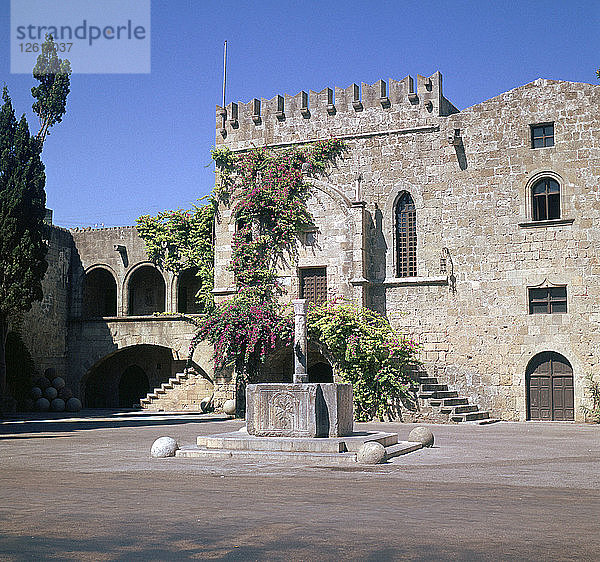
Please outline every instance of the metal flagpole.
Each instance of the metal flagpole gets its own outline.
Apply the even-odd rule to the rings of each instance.
[[[226,90],[226,70],[227,48],[227,40],[225,40],[224,45],[224,49],[223,70],[223,79],[222,100],[222,107],[225,108]]]

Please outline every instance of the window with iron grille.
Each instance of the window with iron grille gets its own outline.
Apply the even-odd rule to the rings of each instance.
[[[533,220],[537,221],[539,220],[560,219],[560,186],[557,181],[551,178],[544,178],[534,184],[532,188]]]
[[[544,123],[546,124],[531,125],[531,144],[532,148],[538,148],[554,146],[554,123]]]
[[[410,194],[404,192],[400,197],[397,203],[395,216],[396,222],[396,251],[397,269],[396,273],[397,277],[413,277],[417,276],[416,259],[417,240],[416,227],[416,213],[415,206]]]
[[[528,288],[529,306],[529,314],[542,314],[567,313],[567,293],[566,286],[558,287],[534,288]]]
[[[300,270],[300,298],[318,304],[325,302],[327,299],[327,277],[326,268],[322,267],[318,268],[306,268]]]

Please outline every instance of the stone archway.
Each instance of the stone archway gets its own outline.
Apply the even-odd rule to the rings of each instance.
[[[143,369],[137,365],[131,365],[125,369],[120,378],[118,390],[119,400],[119,407],[124,408],[136,407],[139,403],[140,399],[145,397],[150,390],[150,386],[148,378]]]
[[[104,357],[89,369],[82,382],[84,407],[91,408],[114,408],[125,407],[130,408],[151,389],[159,386],[175,374],[178,370],[182,370],[185,361],[177,361],[173,359],[173,353],[171,349],[163,346],[142,344],[123,348]],[[147,388],[146,392],[138,396],[137,395]]]
[[[527,420],[565,421],[574,419],[574,395],[573,370],[569,361],[561,354],[554,352],[547,351],[535,355],[530,361],[527,367],[526,374],[527,409]]]

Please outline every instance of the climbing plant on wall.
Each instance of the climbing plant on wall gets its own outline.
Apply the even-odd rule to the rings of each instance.
[[[200,289],[195,297],[205,311],[213,310],[214,302],[212,294],[214,274],[213,272],[214,250],[213,228],[216,205],[214,198],[210,198],[208,203],[200,206],[195,205],[189,210],[163,211],[156,216],[144,215],[137,219],[137,230],[144,242],[149,259],[158,266],[178,274],[185,269],[192,268],[196,270],[196,274],[200,281]]]

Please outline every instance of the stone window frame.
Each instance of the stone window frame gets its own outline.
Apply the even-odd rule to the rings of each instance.
[[[525,183],[524,202],[524,209],[525,221],[520,222],[519,226],[524,228],[547,227],[569,225],[573,223],[574,219],[568,217],[570,207],[568,203],[571,195],[571,183],[562,174],[553,170],[543,169],[533,172]],[[550,219],[538,220],[534,219],[533,202],[533,188],[542,180],[548,178],[557,182],[559,186],[560,208],[560,217],[556,219]]]
[[[568,312],[567,295],[567,285],[561,286],[553,286],[537,288],[529,287],[528,290],[528,301],[529,313],[530,315],[541,314],[563,314]],[[546,304],[546,312],[539,311],[535,311],[534,305]],[[540,292],[542,291],[546,292],[545,293],[542,298],[536,297],[535,292]],[[564,306],[564,310],[562,310],[563,304]]]
[[[417,225],[417,212],[415,202],[411,195],[408,191],[404,190],[399,193],[394,206],[394,236],[395,242],[394,247],[395,269],[395,278],[401,278],[416,277],[418,264],[417,253],[418,242]],[[407,231],[414,227],[414,236],[407,232],[407,240],[401,241],[408,246],[404,250],[406,257],[403,264],[399,264],[400,246],[400,241],[398,238],[398,206],[402,200],[408,198],[413,208],[414,217],[408,216],[406,223],[406,229]],[[400,275],[400,268],[405,269],[409,272],[414,269],[414,275],[406,274]],[[411,251],[411,238],[414,238],[414,250]]]
[[[556,132],[555,121],[546,121],[544,122],[530,124],[529,128],[530,148],[534,150],[537,150],[545,148],[553,148],[556,144]],[[552,128],[552,144],[546,144],[546,139],[550,138],[550,135],[546,135],[544,130],[541,136],[534,137],[535,130],[540,128],[544,129],[551,126]],[[541,138],[544,145],[538,147],[534,146],[536,138]]]

